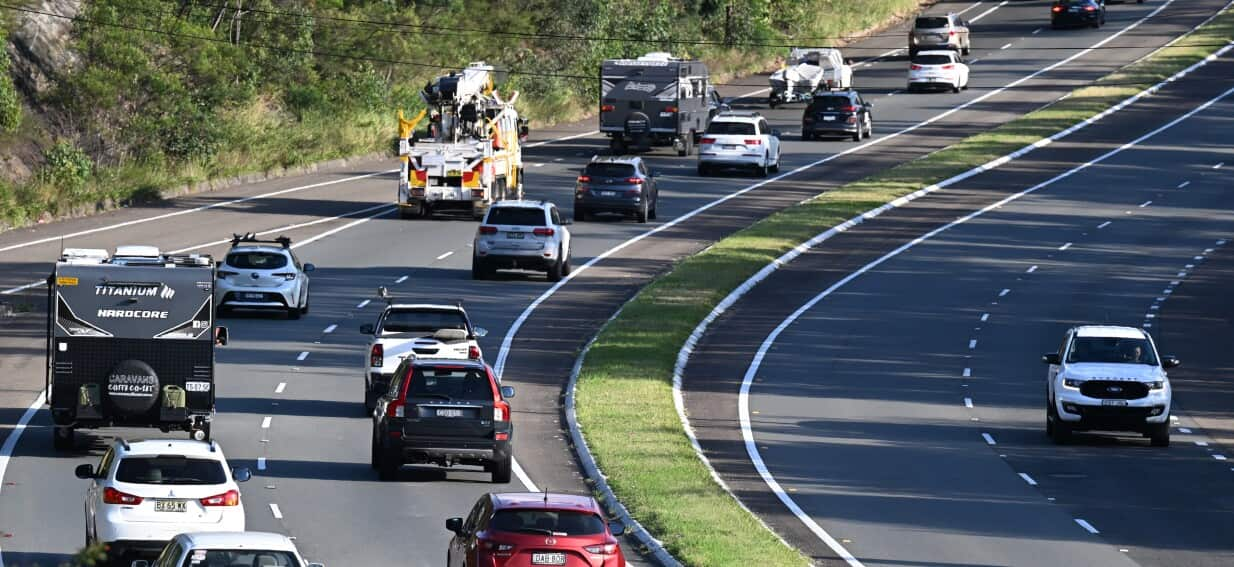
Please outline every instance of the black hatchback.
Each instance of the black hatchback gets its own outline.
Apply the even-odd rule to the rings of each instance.
[[[1087,26],[1098,28],[1105,23],[1106,9],[1105,0],[1055,0],[1051,8],[1051,27],[1055,29],[1066,27]]]
[[[467,465],[484,467],[495,483],[509,483],[512,471],[512,443],[513,429],[510,404],[505,400],[514,396],[514,388],[499,385],[491,369],[481,361],[444,359],[428,360],[407,359],[396,369],[387,393],[379,399],[374,415],[371,461],[381,480],[394,480],[403,464],[434,464],[444,467]]]
[[[594,157],[577,178],[573,216],[574,221],[585,221],[589,215],[597,213],[613,213],[632,216],[641,223],[657,217],[658,193],[656,182],[658,174],[652,173],[642,158],[635,156],[619,156],[615,157]]]
[[[857,91],[853,90],[844,91],[821,91],[815,94],[803,115],[802,140],[810,140],[829,135],[838,136],[851,136],[853,141],[859,141],[863,138],[872,135],[872,103],[865,101]]]

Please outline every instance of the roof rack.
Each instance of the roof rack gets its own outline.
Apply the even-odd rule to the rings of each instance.
[[[263,243],[278,244],[285,248],[290,248],[291,242],[290,237],[281,235],[273,239],[262,239],[258,238],[256,233],[249,232],[242,234],[234,233],[231,241],[233,247],[243,243]]]

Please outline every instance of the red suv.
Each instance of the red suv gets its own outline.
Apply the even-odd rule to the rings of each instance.
[[[447,567],[495,566],[500,567],[561,566],[574,567],[626,567],[625,559],[616,537],[622,534],[624,527],[617,522],[611,530],[596,499],[587,495],[553,494],[547,493],[491,493],[481,497],[473,507],[467,518],[449,518],[445,526],[455,534],[450,542],[447,554]]]

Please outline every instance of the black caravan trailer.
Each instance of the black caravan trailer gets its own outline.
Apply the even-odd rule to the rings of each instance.
[[[673,145],[680,156],[688,155],[722,103],[711,86],[707,66],[701,61],[675,58],[669,54],[656,52],[634,59],[607,59],[601,65],[601,91],[600,130],[611,138],[610,147],[615,154],[623,154],[631,145],[644,152],[652,145]]]
[[[54,447],[61,450],[73,447],[75,429],[120,426],[156,427],[164,431],[183,430],[198,440],[210,439],[210,425],[215,409],[214,348],[227,342],[226,328],[214,326],[213,298],[216,264],[206,255],[164,255],[152,246],[120,246],[110,258],[104,249],[65,249],[48,280],[47,363],[46,390],[54,424]]]

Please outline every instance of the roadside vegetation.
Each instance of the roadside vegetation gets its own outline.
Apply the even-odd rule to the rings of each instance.
[[[1234,37],[1234,12],[1226,10],[1212,22],[1153,56],[1109,75],[1050,106],[928,156],[828,192],[777,213],[686,260],[642,290],[600,334],[586,356],[577,385],[577,416],[597,463],[621,502],[673,555],[686,565],[802,565],[807,559],[787,548],[715,483],[686,438],[674,407],[671,383],[676,354],[696,326],[730,292],[763,267],[802,242],[865,211],[1016,150],[1095,115],[1209,55]]]

